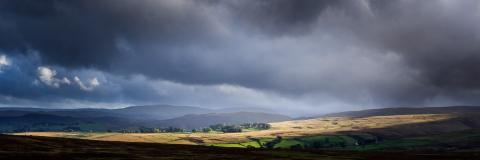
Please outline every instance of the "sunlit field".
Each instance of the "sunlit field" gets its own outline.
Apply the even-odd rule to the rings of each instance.
[[[278,136],[286,138],[291,137],[300,137],[322,135],[340,134],[341,132],[354,131],[360,132],[369,129],[379,129],[411,124],[417,124],[448,120],[456,117],[454,115],[442,114],[420,114],[416,115],[405,115],[383,116],[378,116],[359,118],[354,118],[336,117],[299,120],[271,123],[272,129],[256,131],[249,131],[238,133],[220,133],[216,132],[208,133],[102,133],[80,132],[37,132],[15,133],[17,135],[25,135],[55,137],[76,138],[84,139],[108,141],[143,142],[174,144],[218,145],[219,144],[227,144],[222,146],[229,146],[228,144],[246,142],[249,143],[252,138],[263,138],[272,139]],[[460,130],[463,128],[455,128],[455,126],[447,126],[452,130]]]

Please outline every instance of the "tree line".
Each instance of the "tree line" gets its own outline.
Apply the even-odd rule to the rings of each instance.
[[[244,124],[235,125],[219,124],[211,125],[208,127],[201,128],[197,129],[193,129],[189,130],[181,128],[175,127],[157,128],[145,127],[133,128],[117,130],[115,131],[109,130],[106,132],[134,133],[175,133],[179,132],[186,133],[202,132],[206,133],[214,131],[217,132],[229,133],[242,132],[242,130],[248,129],[253,130],[263,130],[270,129],[272,125],[265,123],[242,123]]]

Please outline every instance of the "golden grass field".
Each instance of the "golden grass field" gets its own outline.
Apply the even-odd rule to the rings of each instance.
[[[276,136],[288,137],[309,136],[327,134],[333,134],[345,131],[356,131],[368,129],[378,129],[410,124],[417,124],[448,120],[456,117],[455,115],[443,114],[417,114],[415,115],[403,115],[381,116],[376,116],[360,118],[334,117],[287,121],[283,122],[270,123],[272,127],[268,130],[254,131],[238,133],[96,133],[74,132],[38,132],[16,133],[16,135],[27,135],[53,137],[76,138],[93,140],[110,141],[139,142],[163,143],[170,144],[191,144],[206,145],[228,143],[235,143],[248,141],[248,137],[263,138],[272,138]]]

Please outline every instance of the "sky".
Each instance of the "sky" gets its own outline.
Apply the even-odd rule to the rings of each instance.
[[[134,105],[163,104],[197,106],[208,108],[253,107],[267,108],[281,113],[301,115],[373,108],[466,105],[480,105],[480,0],[431,0],[427,1],[409,0],[177,0],[102,0],[98,1],[74,0],[5,0],[0,2],[0,107],[82,108],[86,107],[107,108],[116,108]]]

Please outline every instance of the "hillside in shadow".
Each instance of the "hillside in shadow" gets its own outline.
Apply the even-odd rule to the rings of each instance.
[[[383,152],[373,151],[369,152],[347,151],[298,150],[270,149],[250,149],[228,148],[187,145],[179,145],[147,143],[112,142],[59,138],[55,138],[28,136],[20,136],[0,135],[0,158],[3,159],[277,159],[300,159],[307,160],[312,159],[345,160],[354,159],[358,160],[367,159],[384,159],[399,160],[404,159],[419,160],[438,159],[442,160],[451,159],[464,159],[466,160],[479,155],[474,152]]]

